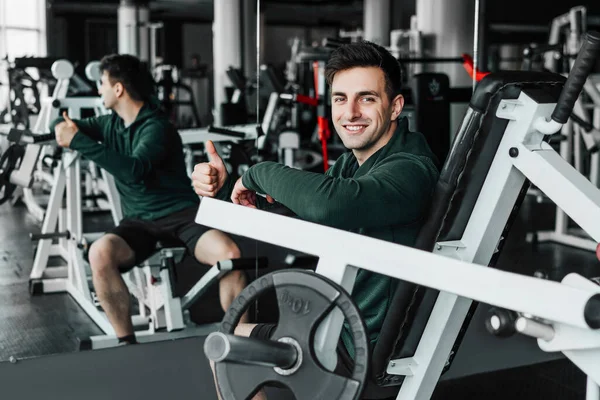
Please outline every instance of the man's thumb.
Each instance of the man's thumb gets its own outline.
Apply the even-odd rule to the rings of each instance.
[[[66,111],[65,112],[64,110],[62,115],[65,121],[69,124],[73,124],[74,122],[71,120]]]
[[[209,141],[206,142],[205,146],[209,163],[213,165],[213,166],[217,166],[224,165],[223,162],[216,149],[213,142],[209,140]]]

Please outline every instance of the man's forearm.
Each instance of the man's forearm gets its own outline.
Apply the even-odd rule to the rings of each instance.
[[[144,165],[143,161],[131,156],[126,156],[107,148],[104,144],[96,142],[79,131],[72,140],[70,148],[77,151],[85,157],[94,162],[119,180],[126,183],[136,183],[143,179],[149,169],[149,165]]]
[[[400,223],[410,223],[420,216],[424,204],[428,203],[437,177],[423,166],[410,161],[404,161],[390,165],[383,171],[357,178],[343,178],[293,169],[277,163],[262,163],[251,167],[243,177],[244,187],[262,194],[268,194],[304,220],[344,229],[386,225]],[[394,171],[403,171],[401,177]],[[421,182],[416,188],[414,182]]]

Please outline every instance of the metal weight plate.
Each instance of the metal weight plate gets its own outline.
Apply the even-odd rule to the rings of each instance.
[[[354,400],[360,398],[367,378],[369,358],[366,329],[358,309],[344,289],[334,282],[311,271],[301,270],[284,270],[263,276],[245,288],[229,308],[222,321],[220,331],[226,334],[232,334],[245,310],[264,292],[270,289],[275,289],[279,311],[279,322],[271,338],[272,341],[285,341],[287,337],[292,339],[300,346],[302,363],[287,374],[283,374],[275,368],[229,362],[218,362],[215,366],[217,385],[223,399],[232,400],[250,399],[265,384],[284,386],[290,389],[297,400]],[[342,312],[353,337],[355,352],[354,366],[351,377],[345,377],[325,369],[317,359],[313,343],[318,325],[334,307],[338,307]]]

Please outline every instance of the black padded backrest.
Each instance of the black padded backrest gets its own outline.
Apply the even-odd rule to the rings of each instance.
[[[460,240],[482,187],[505,130],[508,121],[494,116],[502,99],[517,99],[521,92],[525,91],[540,103],[551,103],[556,102],[565,81],[564,77],[553,73],[519,71],[489,74],[478,84],[462,124],[455,137],[448,157],[442,169],[432,202],[428,219],[421,230],[415,246],[426,251],[432,251],[436,242],[450,240]],[[371,368],[371,381],[365,393],[376,392],[379,388],[400,385],[405,377],[388,375],[385,371],[390,360],[409,357],[414,355],[438,295],[438,291],[403,281],[399,282],[378,341],[373,350]],[[526,192],[525,187],[504,230],[508,229]],[[490,266],[494,263],[501,252],[496,252]],[[381,398],[374,396],[366,398]]]

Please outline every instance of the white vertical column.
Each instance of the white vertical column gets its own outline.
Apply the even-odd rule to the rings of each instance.
[[[242,0],[243,8],[243,67],[245,76],[250,79],[256,75],[257,54],[256,45],[257,26],[256,7],[257,6],[256,1],[250,0]]]
[[[423,52],[423,57],[460,57],[464,52],[473,56],[475,2],[471,0],[416,0],[417,28],[425,37]],[[451,87],[472,87],[472,78],[466,71],[461,63],[442,63],[440,64],[427,64],[422,67],[424,71],[444,73],[448,75]],[[450,131],[451,139],[462,121],[467,105],[463,104],[451,104],[451,122]]]
[[[213,43],[214,84],[215,124],[218,125],[222,124],[222,120],[220,110],[221,105],[226,99],[225,87],[231,84],[226,74],[227,69],[231,66],[239,69],[241,65],[241,42],[240,27],[241,23],[240,0],[220,0],[214,2]]]
[[[150,29],[149,25],[150,21],[150,10],[147,3],[138,5],[137,12],[137,18],[138,26],[137,30],[138,38],[138,51],[137,55],[142,61],[149,62],[150,60]]]
[[[474,1],[470,0],[417,0],[416,6],[417,20],[417,28],[425,35],[432,37],[432,47],[423,49],[429,53],[424,56],[439,57],[460,57],[464,52],[473,55],[474,25]],[[443,72],[449,74],[451,86],[467,86],[471,85],[471,79],[460,62],[456,64],[432,64],[431,67],[437,72]]]
[[[137,17],[136,6],[134,2],[129,0],[122,0],[118,9],[118,54],[126,54],[137,55],[137,49],[138,43],[136,31],[137,21]]]
[[[118,10],[118,50],[119,54],[130,54],[138,57],[144,61],[149,61],[149,33],[147,25],[150,19],[150,12],[147,1],[143,0],[121,0]]]
[[[383,46],[390,46],[390,16],[391,12],[390,4],[390,0],[364,0],[363,23],[364,39]]]

